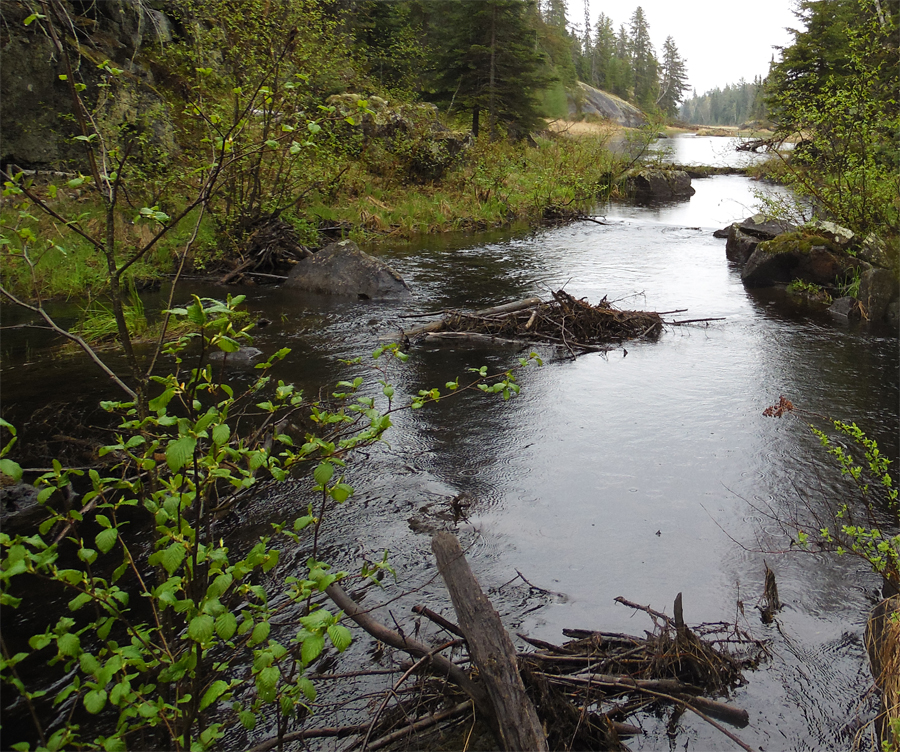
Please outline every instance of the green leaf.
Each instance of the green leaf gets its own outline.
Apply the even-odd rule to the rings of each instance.
[[[104,554],[110,551],[114,546],[118,538],[118,532],[116,528],[110,528],[102,531],[96,535],[95,542],[97,546]]]
[[[210,640],[214,631],[214,620],[212,616],[207,614],[200,614],[192,619],[188,627],[188,636],[197,642],[204,643]]]
[[[331,479],[334,473],[334,469],[333,465],[327,462],[323,462],[318,465],[314,471],[314,480],[318,485],[323,486]]]
[[[99,671],[101,667],[97,658],[89,653],[82,653],[79,659],[79,664],[81,669],[85,674],[94,675]]]
[[[265,140],[265,145],[273,149],[277,149],[279,144],[276,140],[270,139],[266,141]]]
[[[65,633],[58,638],[57,643],[57,648],[60,653],[65,656],[76,657],[81,651],[79,637],[73,633]]]
[[[127,745],[125,739],[120,736],[110,736],[103,741],[103,748],[104,752],[127,752]]]
[[[90,713],[95,715],[102,711],[106,704],[107,698],[107,694],[105,690],[101,689],[95,689],[88,692],[83,699],[85,709]]]
[[[165,569],[170,576],[175,570],[180,566],[186,555],[186,550],[183,544],[177,541],[170,544],[165,550],[160,553],[159,562]]]
[[[20,482],[23,475],[23,471],[19,464],[7,458],[0,459],[0,473],[9,477],[16,482]]]
[[[314,634],[304,639],[301,649],[301,659],[304,666],[308,665],[317,658],[322,652],[324,648],[324,634]]]
[[[49,634],[41,634],[30,636],[28,643],[31,648],[35,650],[40,650],[46,647],[53,641]]]
[[[202,696],[199,707],[200,713],[219,699],[229,688],[229,684],[222,680],[216,680]]]
[[[229,442],[231,433],[230,427],[226,424],[219,424],[214,427],[212,433],[212,437],[213,443],[219,446],[225,445]]]
[[[227,353],[237,352],[240,348],[240,344],[238,342],[231,338],[223,336],[215,342],[219,349]]]
[[[307,699],[311,702],[315,701],[317,694],[316,690],[311,680],[305,676],[300,676],[297,680],[297,685],[303,692]]]
[[[340,624],[333,624],[327,628],[328,635],[333,645],[339,652],[343,652],[352,642],[352,636],[350,630]]]
[[[354,489],[349,484],[343,483],[338,483],[329,492],[332,497],[336,502],[341,503],[345,502],[348,497],[352,494]]]
[[[239,714],[239,720],[246,730],[254,730],[256,723],[256,715],[250,711],[241,711]]]
[[[237,629],[237,620],[235,615],[231,611],[226,611],[218,616],[215,621],[215,630],[217,635],[223,640],[229,640],[235,633]]]
[[[170,443],[166,450],[166,458],[168,466],[172,472],[177,472],[187,464],[192,457],[197,441],[195,437],[183,437]]]
[[[257,677],[256,682],[260,699],[264,702],[273,702],[275,699],[275,693],[277,683],[280,677],[280,671],[277,666],[269,666],[261,670]]]
[[[252,646],[260,643],[264,641],[268,638],[271,628],[269,621],[262,621],[255,625],[250,638],[249,644]]]

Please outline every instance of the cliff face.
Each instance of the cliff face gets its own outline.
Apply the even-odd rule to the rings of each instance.
[[[125,126],[147,134],[151,143],[164,151],[176,148],[165,99],[154,89],[154,77],[140,51],[151,45],[164,44],[172,40],[173,26],[165,14],[147,7],[141,0],[108,0],[104,2],[83,3],[76,0],[62,4],[71,22],[59,39],[69,52],[72,65],[79,65],[79,76],[88,86],[83,95],[92,109],[100,96],[106,96],[97,114],[114,127]],[[25,25],[32,11],[20,0],[4,0],[0,7],[0,162],[26,168],[79,167],[85,151],[72,138],[78,134],[69,87],[59,76],[66,74],[65,57],[39,18]],[[95,85],[102,82],[102,73],[97,66],[107,60],[123,71],[112,97]]]
[[[615,122],[625,127],[640,127],[646,124],[646,117],[640,109],[614,95],[592,87],[585,83],[579,81],[577,90],[569,100],[569,113],[574,114],[595,115]]]

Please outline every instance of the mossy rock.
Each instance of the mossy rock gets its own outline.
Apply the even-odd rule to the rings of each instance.
[[[823,247],[833,252],[842,253],[842,249],[830,239],[820,235],[810,235],[799,231],[781,234],[773,239],[760,243],[758,247],[769,254],[794,253],[809,254],[814,247]]]

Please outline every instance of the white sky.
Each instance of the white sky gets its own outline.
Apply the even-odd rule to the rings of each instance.
[[[758,75],[765,76],[773,53],[773,45],[787,46],[793,40],[784,27],[798,27],[798,21],[792,12],[793,2],[789,0],[755,0],[749,3],[739,3],[731,0],[659,0],[589,0],[592,29],[601,11],[611,18],[616,32],[622,23],[627,25],[636,7],[641,6],[648,22],[651,39],[659,57],[666,36],[672,36],[681,55],[686,61],[689,85],[701,94],[711,89],[735,83],[742,77],[749,81]],[[584,0],[567,0],[569,21],[584,27]]]

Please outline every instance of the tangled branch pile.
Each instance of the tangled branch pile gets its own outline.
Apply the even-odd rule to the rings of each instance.
[[[604,345],[642,338],[655,338],[661,333],[665,322],[657,312],[619,310],[604,299],[594,306],[583,299],[577,299],[560,289],[549,302],[534,298],[472,313],[449,312],[442,320],[405,333],[411,338],[420,335],[445,336],[449,333],[460,335],[512,338],[563,345],[574,355],[578,352],[607,350]]]
[[[747,711],[702,695],[722,695],[743,683],[742,670],[756,665],[765,652],[763,645],[732,624],[720,623],[686,627],[681,616],[679,593],[674,618],[619,597],[616,601],[649,614],[655,627],[643,637],[602,631],[562,630],[571,640],[559,646],[518,634],[537,650],[513,655],[528,698],[536,712],[549,750],[595,749],[600,750],[628,750],[621,740],[641,734],[642,729],[628,721],[641,712],[652,712],[666,706],[674,707],[675,719],[685,710],[695,713],[746,750],[750,748],[714,719],[739,727],[748,725]],[[357,737],[346,749],[454,749],[495,747],[490,721],[482,715],[478,702],[464,685],[469,676],[477,676],[476,687],[489,682],[485,666],[475,668],[465,630],[422,605],[413,609],[446,632],[445,642],[430,649],[373,622],[370,616],[360,623],[373,635],[392,643],[420,660],[402,663],[395,671],[401,675],[384,695],[373,695],[369,705],[370,722],[358,726],[312,729],[289,737],[307,739],[324,736]],[[462,670],[463,684],[443,668],[439,651],[454,650],[452,664]],[[480,640],[479,635],[469,634],[468,639]]]
[[[736,626],[726,623],[704,624],[690,630],[681,617],[680,593],[675,603],[675,618],[620,598],[615,599],[624,605],[644,611],[652,617],[655,629],[644,637],[600,631],[564,630],[564,634],[573,639],[559,646],[518,635],[539,650],[520,656],[524,676],[540,700],[535,701],[539,713],[545,696],[564,698],[571,706],[583,709],[571,728],[557,726],[556,734],[569,739],[558,739],[557,748],[573,748],[590,740],[579,736],[591,727],[597,730],[612,728],[618,737],[640,733],[639,729],[624,722],[634,713],[662,704],[674,704],[678,713],[690,709],[731,737],[713,718],[741,727],[748,724],[748,714],[742,709],[700,696],[704,694],[721,695],[743,683],[742,669],[756,665],[765,653],[764,647]]]

